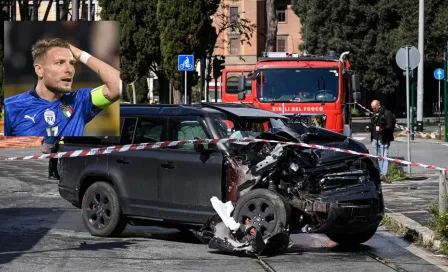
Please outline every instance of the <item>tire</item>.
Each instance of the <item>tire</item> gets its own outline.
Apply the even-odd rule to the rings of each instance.
[[[241,197],[237,202],[233,213],[233,217],[239,224],[245,224],[246,219],[249,219],[251,223],[254,223],[254,227],[259,231],[260,231],[264,239],[271,237],[279,233],[284,232],[285,227],[289,229],[289,224],[291,213],[291,206],[286,202],[282,196],[272,191],[265,189],[254,189]]]
[[[127,225],[127,221],[121,210],[117,194],[113,186],[108,183],[100,181],[93,184],[87,189],[82,200],[82,207],[81,205],[83,223],[92,236],[107,237],[117,237],[123,232]]]
[[[376,232],[378,225],[374,226],[376,227],[372,227],[362,232],[349,234],[347,233],[327,233],[326,235],[333,241],[341,245],[346,246],[351,246],[361,244],[366,242],[371,239]]]

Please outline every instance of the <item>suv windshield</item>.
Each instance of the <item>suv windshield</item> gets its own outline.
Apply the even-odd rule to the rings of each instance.
[[[265,69],[259,70],[256,82],[258,100],[263,103],[282,102],[319,102],[323,101],[328,102],[334,102],[337,100],[339,91],[338,84],[338,71],[336,68],[332,69],[324,68],[289,68],[285,69]]]
[[[292,134],[296,137],[297,135],[289,126],[285,119],[269,118],[262,118],[258,117],[256,118],[240,117],[226,114],[222,113],[223,114],[213,114],[211,119],[215,128],[219,138],[240,139],[255,138],[264,132],[276,130],[280,130],[287,131]]]

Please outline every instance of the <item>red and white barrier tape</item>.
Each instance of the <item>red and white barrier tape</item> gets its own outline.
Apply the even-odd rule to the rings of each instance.
[[[96,148],[55,153],[39,155],[4,158],[0,158],[0,161],[36,160],[42,159],[61,158],[68,158],[106,154],[120,152],[125,152],[135,150],[155,149],[159,148],[197,144],[238,143],[248,143],[252,142],[271,143],[278,143],[286,145],[293,145],[302,147],[340,152],[385,160],[388,160],[400,164],[410,165],[435,170],[439,170],[448,172],[448,168],[439,167],[430,165],[391,158],[364,153],[338,148],[312,144],[289,142],[259,139],[200,139],[196,140],[174,141],[169,141],[150,143],[133,144],[120,146],[113,146],[101,148]]]
[[[430,136],[434,134],[435,133],[427,133],[415,131],[413,132],[412,133],[410,129],[404,126],[396,124],[395,127],[402,130],[408,132],[406,133],[413,135],[411,134],[416,134],[424,136]],[[362,108],[370,114],[373,114],[373,112],[368,109],[360,104],[356,102],[355,103],[355,104]]]
[[[370,114],[374,113],[362,105],[357,102],[354,103],[363,109]]]

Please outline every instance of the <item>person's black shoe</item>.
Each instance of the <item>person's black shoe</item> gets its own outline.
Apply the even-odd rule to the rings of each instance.
[[[55,176],[48,176],[48,179],[53,180],[59,180],[59,178]]]

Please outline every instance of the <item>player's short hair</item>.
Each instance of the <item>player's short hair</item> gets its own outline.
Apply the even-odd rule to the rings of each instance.
[[[58,47],[70,49],[69,43],[65,40],[58,38],[53,38],[51,39],[45,38],[39,40],[33,45],[32,49],[32,53],[33,63],[35,63],[39,60],[45,55],[48,50],[54,47]]]

